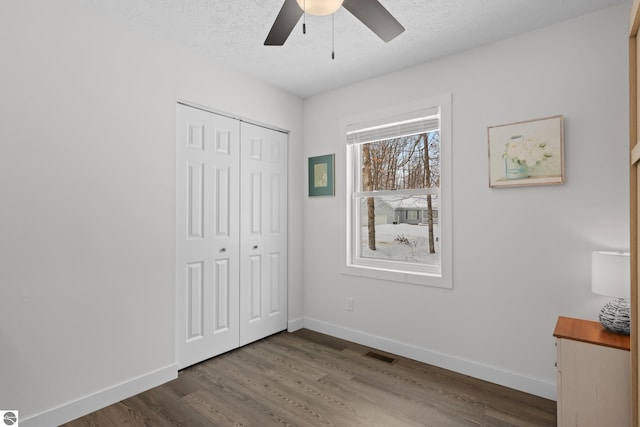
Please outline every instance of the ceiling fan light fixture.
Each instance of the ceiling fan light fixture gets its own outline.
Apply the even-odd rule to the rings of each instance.
[[[330,15],[334,13],[342,6],[343,0],[297,0],[297,2],[300,7],[305,13],[316,16],[323,16]]]

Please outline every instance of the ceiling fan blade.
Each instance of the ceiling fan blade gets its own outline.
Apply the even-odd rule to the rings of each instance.
[[[279,46],[283,45],[299,20],[303,13],[296,0],[285,0],[283,5],[263,45]]]
[[[389,42],[406,30],[384,7],[378,0],[344,0],[343,7],[344,7],[384,41]]]

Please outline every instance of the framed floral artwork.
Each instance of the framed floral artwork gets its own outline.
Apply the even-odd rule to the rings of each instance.
[[[308,162],[309,188],[309,196],[334,196],[334,154],[333,154],[314,157],[309,157]]]
[[[488,127],[489,163],[489,187],[500,187],[557,184],[564,184],[564,154],[563,115],[501,125]]]

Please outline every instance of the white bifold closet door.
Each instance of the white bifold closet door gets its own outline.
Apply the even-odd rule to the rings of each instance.
[[[285,329],[287,324],[287,134],[198,109],[178,104],[177,169],[176,283],[177,301],[176,360],[180,369]]]
[[[241,156],[240,217],[241,221],[240,274],[240,346],[285,329],[287,325],[287,140],[286,134],[243,122],[241,128]]]

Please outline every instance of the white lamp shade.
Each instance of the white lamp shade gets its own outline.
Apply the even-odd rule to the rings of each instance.
[[[630,268],[629,253],[617,252],[592,252],[592,292],[598,294],[618,298],[630,299]]]
[[[308,14],[318,16],[323,16],[330,15],[334,13],[342,6],[343,0],[297,0],[298,4],[303,11]]]

